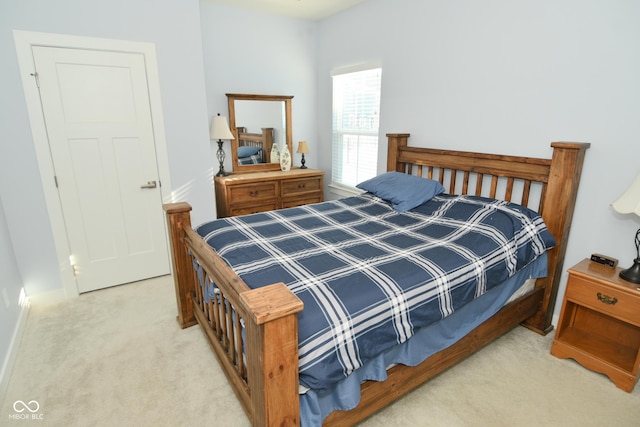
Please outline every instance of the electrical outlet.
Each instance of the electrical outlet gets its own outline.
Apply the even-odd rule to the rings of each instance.
[[[7,308],[9,308],[10,304],[10,299],[8,294],[6,288],[3,288],[2,294],[3,294],[4,301],[6,309]]]

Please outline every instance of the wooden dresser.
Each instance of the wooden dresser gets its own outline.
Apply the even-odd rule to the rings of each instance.
[[[324,171],[309,169],[292,168],[289,172],[277,171],[245,173],[236,173],[223,177],[214,177],[218,218],[241,215],[297,206],[324,201],[323,182]]]
[[[631,393],[638,380],[640,361],[640,293],[637,289],[638,285],[624,280],[619,277],[620,268],[610,268],[586,259],[568,270],[569,277],[557,330],[550,353],[559,358],[572,358],[588,369],[607,375],[619,388]]]

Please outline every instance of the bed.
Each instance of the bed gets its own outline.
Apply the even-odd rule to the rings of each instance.
[[[358,398],[348,404],[348,410],[337,410],[321,415],[311,424],[336,425],[351,425],[365,418],[520,324],[541,334],[546,334],[552,329],[551,318],[556,297],[584,156],[589,143],[551,143],[553,153],[550,159],[535,158],[412,147],[408,145],[409,134],[388,134],[388,170],[416,176],[439,183],[446,192],[436,195],[423,206],[435,203],[447,204],[454,198],[477,204],[478,200],[491,200],[499,206],[524,205],[527,211],[537,211],[555,241],[552,248],[544,251],[544,273],[520,296],[505,298],[506,303],[495,308],[478,324],[474,324],[444,347],[435,349],[423,360],[412,363],[388,363],[399,359],[386,359],[387,354],[405,352],[404,346],[419,342],[415,337],[431,328],[432,324],[420,328],[397,347],[389,348],[373,364],[382,365],[383,375],[367,373],[358,378],[370,365],[347,372],[344,382],[356,383]],[[189,205],[184,203],[165,204],[171,246],[179,325],[185,328],[199,323],[203,332],[247,415],[253,425],[299,425],[309,410],[309,396],[321,394],[330,387],[319,386],[319,394],[310,386],[305,367],[306,349],[299,346],[299,338],[308,343],[305,319],[314,299],[305,299],[306,304],[283,283],[290,280],[283,276],[281,281],[252,288],[240,276],[251,277],[252,272],[236,272],[223,257],[229,248],[220,248],[221,256],[201,236],[221,231],[196,231],[191,226]],[[385,201],[376,196],[366,195],[340,203],[367,204],[374,209],[382,209]],[[326,203],[277,212],[283,215],[297,215],[304,210],[333,209]],[[388,218],[408,218],[423,205],[397,216],[387,211]],[[443,324],[465,311],[463,306],[458,312],[433,325]],[[263,221],[261,217],[252,216],[230,221]],[[302,234],[312,226],[305,221]],[[227,233],[229,224],[225,223],[220,229]],[[473,301],[487,301],[484,296]],[[314,219],[312,214],[303,221]]]
[[[273,142],[273,128],[262,128],[262,133],[247,133],[245,127],[237,127],[238,149],[238,165],[246,165],[266,163],[270,162],[270,154]]]

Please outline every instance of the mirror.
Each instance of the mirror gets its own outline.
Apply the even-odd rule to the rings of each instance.
[[[232,167],[234,172],[242,172],[280,170],[280,163],[271,163],[271,151],[273,145],[277,145],[280,151],[285,144],[293,157],[292,144],[292,96],[241,94],[227,93],[229,113],[229,120],[230,130],[236,138],[231,141],[232,159]]]

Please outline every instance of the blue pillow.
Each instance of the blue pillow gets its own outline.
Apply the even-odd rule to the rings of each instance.
[[[237,153],[239,158],[247,157],[252,156],[258,153],[261,149],[260,147],[252,146],[239,146],[238,149]]]
[[[442,185],[436,181],[412,175],[394,171],[381,174],[375,177],[360,183],[356,187],[371,193],[378,197],[390,202],[395,210],[399,212],[404,212],[414,208],[424,203],[439,194],[445,191]]]

